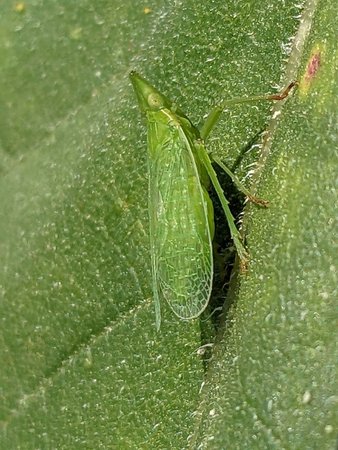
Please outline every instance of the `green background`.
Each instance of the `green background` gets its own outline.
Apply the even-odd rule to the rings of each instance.
[[[336,244],[333,240],[336,223],[335,170],[337,166],[337,64],[335,5],[329,1],[290,2],[219,2],[135,2],[27,0],[21,13],[12,1],[2,2],[0,14],[0,260],[1,338],[0,353],[0,445],[2,449],[105,448],[239,448],[333,448],[337,433],[337,307]],[[269,92],[295,78],[301,80],[299,90],[282,106],[271,112],[271,104],[238,106],[225,113],[207,146],[231,166],[247,143],[268,123],[268,130],[251,184],[258,194],[272,203],[268,210],[246,207],[243,223],[251,258],[249,272],[234,281],[227,301],[233,305],[220,328],[207,372],[197,351],[202,342],[199,321],[180,322],[166,309],[160,334],[155,331],[149,264],[145,127],[127,76],[135,68],[182,108],[197,126],[213,105],[222,98]],[[236,172],[243,178],[259,155],[259,149],[253,147]],[[309,59],[320,53],[320,64],[317,73],[307,77]]]

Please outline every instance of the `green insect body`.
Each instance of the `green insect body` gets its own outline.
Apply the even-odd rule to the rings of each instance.
[[[194,127],[188,118],[169,100],[136,72],[131,72],[130,77],[141,108],[146,113],[148,129],[149,212],[152,277],[157,330],[161,322],[160,299],[165,298],[174,313],[182,319],[190,319],[198,317],[207,306],[211,294],[213,274],[213,262],[212,241],[214,233],[213,206],[208,194],[207,189],[211,181],[217,193],[225,213],[233,240],[240,259],[244,264],[247,256],[234,220],[204,145],[203,139],[207,136],[217,121],[224,106],[220,106],[212,111],[201,131]],[[239,188],[255,201],[264,204],[254,197],[242,186],[237,178],[220,161],[216,161],[230,176]],[[253,99],[276,99],[265,96],[258,96]],[[239,101],[248,101],[248,99],[239,99]]]

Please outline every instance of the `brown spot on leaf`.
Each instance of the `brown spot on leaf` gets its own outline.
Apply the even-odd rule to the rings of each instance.
[[[312,77],[313,78],[314,78],[319,69],[321,62],[321,53],[319,52],[317,53],[312,55],[312,56],[309,62],[308,63],[307,69],[305,77],[306,77],[307,81],[310,81]]]
[[[308,60],[306,65],[305,70],[299,84],[299,89],[302,96],[306,96],[309,90],[312,86],[320,71],[321,65],[322,67],[324,57],[325,49],[323,45],[319,45],[317,44],[312,50],[311,54]]]

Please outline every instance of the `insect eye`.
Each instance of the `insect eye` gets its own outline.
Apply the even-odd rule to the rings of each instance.
[[[151,109],[158,109],[162,107],[163,107],[163,103],[162,98],[159,94],[155,93],[151,93],[148,97],[148,103]]]

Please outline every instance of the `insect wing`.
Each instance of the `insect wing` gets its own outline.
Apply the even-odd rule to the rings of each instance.
[[[211,291],[213,270],[212,247],[212,239],[208,216],[211,203],[207,193],[201,183],[193,152],[193,137],[175,120],[163,121],[163,109],[159,113],[159,121],[154,115],[148,122],[149,174],[149,208],[154,298],[157,315],[159,314],[159,298],[163,296],[167,301],[175,314],[181,318],[187,319],[197,317],[205,308],[209,300]]]

